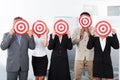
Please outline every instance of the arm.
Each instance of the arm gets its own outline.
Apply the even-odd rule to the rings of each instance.
[[[88,50],[89,49],[92,49],[94,46],[95,45],[94,40],[94,36],[90,35],[89,38],[87,45]]]
[[[47,30],[44,41],[44,47],[47,47],[48,45],[48,37],[49,29],[47,29]]]
[[[73,47],[72,41],[71,38],[68,38],[67,45],[67,49],[71,50]]]
[[[34,48],[35,50],[35,42],[33,36],[29,37],[28,38],[28,42],[29,48],[33,50]]]
[[[28,44],[29,46],[28,47],[33,50],[34,48],[35,50],[35,42],[33,36],[33,31],[31,30],[29,30],[28,33],[27,37],[28,35]]]
[[[55,41],[52,37],[52,34],[50,34],[50,41],[49,39],[48,49],[51,50],[53,49],[55,45]],[[54,36],[54,38],[55,38],[55,37]]]
[[[67,49],[71,50],[73,48],[73,44],[72,43],[70,31],[68,31],[67,36],[68,37],[67,40],[68,38],[67,43]]]
[[[12,34],[8,33],[5,33],[3,39],[3,41],[1,43],[1,49],[3,50],[7,50],[5,49],[9,48],[11,42],[13,37]]]
[[[77,28],[72,32],[72,33],[71,37],[73,45],[78,44],[80,41],[80,34],[79,36],[80,31],[77,30],[81,30]]]
[[[111,45],[114,49],[119,49],[119,41],[116,34],[113,34]]]
[[[47,47],[48,43],[48,35],[46,35],[44,41],[44,47]]]
[[[114,29],[112,29],[112,36],[113,34],[111,45],[114,49],[119,49],[119,41],[117,37],[116,30]]]

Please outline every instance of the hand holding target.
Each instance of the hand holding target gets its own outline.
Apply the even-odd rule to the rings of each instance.
[[[13,28],[9,31],[9,32],[12,36],[15,32]]]
[[[91,33],[92,36],[96,35],[95,34],[95,29],[93,28],[90,33]]]
[[[34,23],[32,27],[33,32],[39,37],[44,34],[47,30],[47,26],[46,23],[40,20],[38,20],[35,22]]]
[[[112,34],[116,34],[116,29],[112,29]]]
[[[79,22],[82,27],[87,28],[91,26],[92,22],[92,21],[91,17],[85,14],[83,16],[82,14],[79,18]]]
[[[69,27],[68,23],[64,20],[60,19],[61,20],[56,21],[54,25],[54,29],[55,33],[59,35],[63,35],[67,33],[69,29]]]
[[[30,30],[29,29],[28,34],[31,38],[33,34],[33,32],[34,31]]]
[[[71,32],[69,31],[67,32],[68,38],[71,38]]]
[[[112,28],[110,24],[106,21],[102,21],[98,22],[95,28],[95,33],[96,31],[97,35],[104,37],[107,37],[111,32]]]
[[[18,19],[16,20],[15,20],[13,24],[13,28],[16,34],[22,35],[27,33],[29,29],[29,25],[27,21],[23,19]]]

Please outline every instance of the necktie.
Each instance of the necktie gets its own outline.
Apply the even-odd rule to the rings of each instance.
[[[21,36],[19,35],[17,35],[17,37],[19,45],[21,45]]]

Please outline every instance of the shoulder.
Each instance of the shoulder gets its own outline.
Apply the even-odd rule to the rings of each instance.
[[[107,36],[106,39],[111,40],[113,39],[113,36]]]
[[[11,33],[7,32],[5,33],[4,34],[4,38],[6,36],[10,36],[10,34]]]
[[[89,28],[90,31],[94,29],[93,25],[92,27],[91,25]]]
[[[22,38],[25,39],[29,40],[30,38],[28,34],[24,34],[23,36],[22,34]]]
[[[68,37],[68,34],[64,34],[63,37]]]
[[[27,34],[25,34],[21,36],[29,37],[29,35]]]
[[[4,35],[8,35],[9,33],[10,32],[6,32],[5,34],[4,32]]]
[[[77,27],[73,29],[72,33],[79,33],[81,28],[82,27]]]
[[[73,30],[77,31],[81,29],[81,27],[77,27]]]

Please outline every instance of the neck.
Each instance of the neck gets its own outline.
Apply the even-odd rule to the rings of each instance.
[[[101,36],[100,38],[101,38],[102,40],[106,38]]]
[[[62,35],[57,35],[61,38],[62,38]]]
[[[39,36],[41,35],[37,36],[39,38],[42,36]]]

